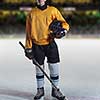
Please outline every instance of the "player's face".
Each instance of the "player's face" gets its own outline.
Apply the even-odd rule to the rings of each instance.
[[[45,4],[46,0],[37,0],[37,4],[42,6],[43,5]]]

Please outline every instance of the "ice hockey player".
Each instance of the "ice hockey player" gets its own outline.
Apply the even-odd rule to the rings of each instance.
[[[27,16],[26,23],[26,32],[25,49],[25,56],[32,60],[33,56],[37,62],[41,65],[41,68],[44,68],[44,61],[46,56],[47,58],[48,68],[50,72],[50,77],[53,83],[59,88],[59,65],[60,61],[58,47],[55,41],[55,38],[62,38],[61,33],[67,33],[68,29],[69,31],[69,26],[68,24],[62,16],[59,10],[56,8],[52,6],[47,5],[46,0],[37,0],[37,6],[31,10]],[[34,100],[38,100],[45,96],[44,81],[44,75],[42,71],[35,65],[36,69],[36,73],[37,87],[37,92],[34,98]],[[50,25],[55,19],[61,21],[62,23],[62,28],[64,29],[57,30],[57,35],[50,36],[53,34],[49,28]],[[51,96],[60,100],[59,98],[61,94],[58,93],[56,89],[52,86],[51,85],[52,90],[51,92]],[[34,60],[33,63],[34,65]]]

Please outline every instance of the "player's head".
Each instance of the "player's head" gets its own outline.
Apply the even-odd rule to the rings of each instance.
[[[38,5],[42,6],[45,5],[46,0],[36,0]]]

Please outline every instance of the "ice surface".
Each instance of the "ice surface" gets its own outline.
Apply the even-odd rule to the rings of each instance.
[[[94,97],[99,98],[99,99],[92,99],[95,100],[100,100],[100,55],[100,40],[98,39],[62,39],[60,40],[56,40],[59,48],[61,60],[60,69],[60,87],[64,94],[70,98],[70,100],[77,100],[73,97],[71,96],[80,97]],[[32,98],[36,92],[36,85],[35,74],[35,70],[34,66],[31,61],[30,61],[24,56],[24,52],[22,48],[18,43],[20,41],[22,41],[24,44],[24,40],[23,38],[20,38],[16,39],[1,39],[0,42],[0,100],[32,100]],[[47,97],[49,97],[50,93],[50,85],[48,81],[46,79],[45,81],[45,88]],[[46,62],[45,63],[45,69],[47,72],[48,74],[48,68]],[[78,99],[81,100],[85,100],[83,99]],[[87,100],[89,99],[84,99]]]
[[[29,99],[24,99],[19,97],[13,96],[4,95],[0,95],[0,100],[27,100]]]

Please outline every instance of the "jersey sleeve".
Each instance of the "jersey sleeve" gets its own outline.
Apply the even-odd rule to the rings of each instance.
[[[63,17],[58,9],[56,9],[56,17],[58,21],[59,19],[62,23],[63,28],[64,28],[69,31],[69,25]]]
[[[31,14],[29,13],[26,19],[26,37],[25,44],[25,48],[32,48],[32,44],[31,33]]]

